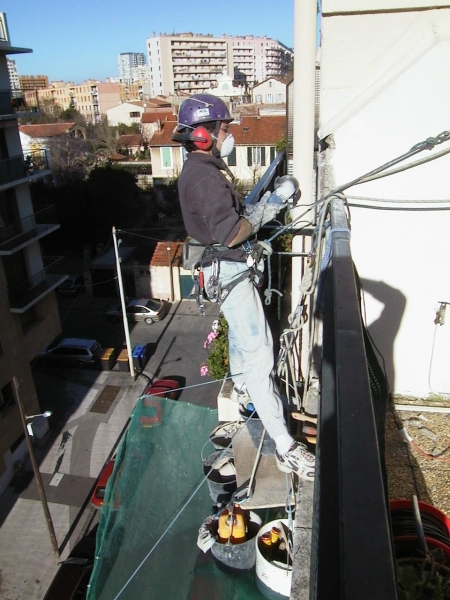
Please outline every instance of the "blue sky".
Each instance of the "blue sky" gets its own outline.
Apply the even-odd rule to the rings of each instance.
[[[130,2],[123,0],[45,0],[31,5],[15,0],[3,0],[0,10],[6,14],[12,45],[33,49],[31,54],[10,56],[16,60],[19,75],[48,75],[49,81],[58,80],[80,83],[89,78],[104,80],[108,76],[118,77],[117,56],[122,52],[145,52],[146,39],[153,34],[191,32],[220,36],[224,34],[266,36],[277,40],[289,47],[293,46],[294,24],[294,0],[222,0],[134,0]]]

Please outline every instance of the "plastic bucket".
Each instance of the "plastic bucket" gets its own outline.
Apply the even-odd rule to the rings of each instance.
[[[247,526],[247,541],[240,544],[223,544],[216,541],[211,548],[211,552],[221,569],[228,572],[233,572],[249,570],[254,567],[256,560],[256,550],[255,539],[260,529],[262,521],[260,517],[255,513],[250,511]]]
[[[259,590],[263,596],[269,600],[288,600],[290,596],[292,577],[292,567],[282,567],[269,561],[262,555],[258,546],[257,540],[255,545],[256,557],[256,583]],[[279,527],[280,522],[288,525],[288,519],[280,519],[268,523],[261,527],[258,533],[258,537],[264,533],[270,532],[273,527]]]
[[[236,491],[237,486],[236,479],[236,473],[234,467],[234,460],[232,450],[223,450],[215,452],[208,457],[204,462],[203,468],[204,474],[207,478],[210,495],[214,502],[228,503],[231,499],[232,494]]]

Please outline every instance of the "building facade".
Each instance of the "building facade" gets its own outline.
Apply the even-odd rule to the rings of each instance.
[[[38,213],[34,211],[29,188],[30,181],[52,175],[47,166],[45,151],[33,155],[33,167],[24,159],[19,136],[17,117],[11,102],[12,97],[6,55],[32,52],[28,49],[13,47],[10,42],[5,13],[0,13],[3,37],[0,41],[0,77],[1,81],[0,108],[0,318],[1,325],[0,334],[0,494],[4,491],[14,474],[14,464],[24,459],[27,452],[25,437],[15,391],[14,378],[19,382],[20,397],[27,415],[37,415],[42,412],[35,389],[31,366],[33,359],[62,331],[54,290],[66,277],[63,273],[62,261],[47,258],[41,253],[40,240],[59,228],[52,207],[44,207]]]
[[[11,89],[20,89],[20,82],[18,73],[17,68],[16,61],[7,57],[7,64],[9,75],[9,79],[11,87]]]
[[[133,83],[136,81],[134,73],[134,69],[145,66],[145,55],[142,53],[133,53],[123,53],[119,54],[118,58],[119,78],[122,83],[128,84]]]
[[[39,89],[48,88],[49,84],[48,77],[45,75],[19,75],[20,88],[25,91]]]
[[[175,35],[165,35],[155,36],[147,39],[147,47],[148,63],[150,70],[150,79],[151,93],[153,97],[160,95],[167,96],[176,93],[187,95],[204,92],[216,82],[217,76],[223,73],[233,73],[233,58],[232,39],[216,38],[211,36],[188,33]]]
[[[248,35],[239,37],[232,37],[233,47],[234,78],[237,85],[242,85],[251,90],[256,83],[259,83],[273,76],[285,78],[289,77],[293,69],[293,58],[294,54],[292,50],[276,40],[265,37],[257,37]]]
[[[64,110],[71,108],[75,109],[84,116],[86,120],[93,123],[100,122],[110,108],[117,106],[122,102],[139,99],[140,89],[140,85],[113,83],[103,83],[96,81],[87,81],[82,84],[77,84],[58,82],[52,82],[51,86],[45,89],[37,90],[40,105],[44,108],[46,104],[54,103]]]

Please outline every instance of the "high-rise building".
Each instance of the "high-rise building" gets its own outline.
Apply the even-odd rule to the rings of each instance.
[[[7,57],[7,66],[9,75],[9,79],[11,87],[11,89],[20,89],[20,84],[19,77],[17,69],[16,61]]]
[[[0,156],[3,167],[0,173],[0,410],[0,495],[14,476],[14,466],[17,461],[22,461],[28,452],[14,383],[18,381],[20,394],[26,415],[39,415],[45,408],[39,405],[30,363],[61,331],[61,325],[54,290],[66,277],[61,260],[46,258],[41,251],[40,240],[59,228],[53,207],[42,208],[35,212],[31,198],[29,186],[29,181],[51,176],[45,151],[41,150],[24,158],[21,147],[16,110],[24,110],[24,105],[15,105],[7,67],[7,55],[31,52],[30,49],[11,46],[5,13],[0,13],[0,118],[2,125],[0,129]]]
[[[265,37],[257,37],[250,35],[238,37],[231,37],[233,45],[234,78],[237,85],[245,85],[250,91],[256,83],[260,83],[273,76],[278,77],[287,78],[291,73],[293,69],[293,51],[278,41]]]
[[[241,37],[223,36],[218,38],[208,35],[183,33],[174,35],[164,34],[147,38],[146,43],[152,96],[163,95],[167,96],[175,93],[188,94],[204,91],[216,85],[218,76],[225,74],[233,76],[237,86],[244,86],[251,89],[255,83],[260,82],[272,76],[285,77],[292,71],[293,61],[293,51],[277,41],[266,37],[245,36]]]
[[[150,82],[151,96],[155,97],[159,95],[167,96],[176,93],[184,93],[188,95],[202,92],[214,85],[217,76],[225,72],[229,74],[233,73],[233,60],[232,41],[224,38],[215,38],[209,35],[198,35],[189,33],[174,35],[164,35],[156,36],[147,39],[148,62],[150,70]]]
[[[121,53],[118,57],[119,76],[121,83],[128,84],[133,83],[137,80],[133,78],[133,69],[145,66],[145,55],[142,53]]]

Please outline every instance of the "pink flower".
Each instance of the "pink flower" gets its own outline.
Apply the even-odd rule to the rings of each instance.
[[[203,345],[204,348],[206,349],[208,346],[208,341],[206,340]]]
[[[207,375],[209,371],[208,366],[206,365],[201,365],[200,370],[200,375],[203,377]]]
[[[210,343],[216,338],[218,334],[214,331],[211,331],[208,335],[208,336],[207,340],[209,344]]]

